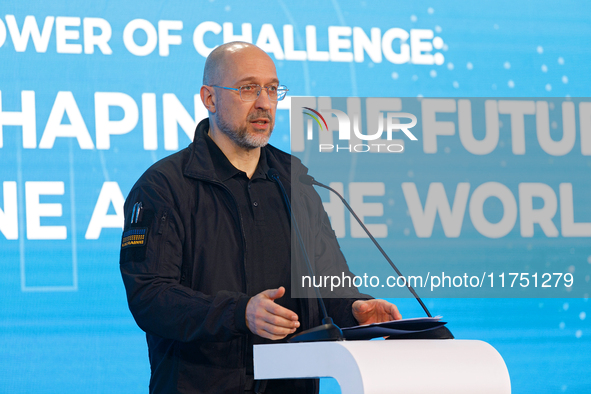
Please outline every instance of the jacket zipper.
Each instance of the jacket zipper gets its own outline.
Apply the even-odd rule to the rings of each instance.
[[[307,322],[308,327],[303,327],[303,331],[304,330],[314,327],[314,316],[313,318],[314,313],[321,313],[318,311],[318,307],[314,308],[312,305],[310,298],[301,298],[301,303],[302,313],[306,314],[305,318]],[[299,179],[299,176],[304,172],[300,169],[296,175],[294,179]],[[292,205],[292,213],[294,212],[294,208],[292,202],[293,202],[293,198],[289,200]],[[302,324],[304,321],[304,316],[302,316]],[[318,300],[316,299],[316,305],[318,304]],[[292,175],[292,180],[294,177]],[[291,222],[291,216],[290,219]],[[294,189],[289,189],[292,190]]]
[[[243,286],[246,294],[248,295],[247,274],[246,264],[247,246],[244,229],[242,215],[238,206],[236,199],[227,186],[220,182],[211,180],[205,181],[218,186],[220,186],[230,196],[234,203],[235,208],[238,213],[238,216],[240,224],[240,228],[244,251],[243,256]],[[242,342],[241,346],[242,356],[242,360],[245,368],[248,361],[246,360],[247,354],[247,348],[250,342],[247,335]]]
[[[161,222],[163,223],[160,223],[159,228],[158,234],[161,235],[163,234],[163,230],[166,223],[167,215],[167,211],[165,211],[162,216],[161,218]]]

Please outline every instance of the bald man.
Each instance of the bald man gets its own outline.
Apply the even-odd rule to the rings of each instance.
[[[308,171],[298,160],[268,144],[274,125],[277,103],[288,91],[279,83],[274,63],[266,53],[252,44],[235,42],[219,46],[207,57],[200,96],[210,115],[198,124],[193,142],[186,148],[156,163],[145,172],[132,189],[125,203],[125,225],[121,247],[120,266],[130,309],[139,327],[146,332],[151,366],[150,393],[318,393],[318,380],[282,380],[256,383],[253,377],[252,349],[254,344],[282,341],[294,334],[320,324],[321,316],[317,300],[291,297],[290,219],[277,186],[267,175],[270,169],[277,170],[290,195],[295,215],[302,215],[302,234],[308,253],[318,273],[352,276],[342,255],[319,197],[311,186],[291,185],[292,176]],[[330,298],[326,300],[329,313],[340,327],[399,319],[400,315],[395,306],[382,300],[360,300],[365,297],[352,288],[346,291],[347,298]]]

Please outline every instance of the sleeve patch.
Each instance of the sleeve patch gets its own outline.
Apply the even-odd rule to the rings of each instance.
[[[134,247],[141,247],[146,245],[147,240],[148,228],[143,226],[142,228],[132,228],[123,232],[122,239],[121,248],[124,249]]]

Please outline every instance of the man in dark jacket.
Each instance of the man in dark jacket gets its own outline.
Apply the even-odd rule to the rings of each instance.
[[[269,169],[277,170],[288,191],[316,275],[351,275],[339,247],[319,197],[311,186],[291,185],[292,176],[308,171],[299,161],[267,144],[273,128],[277,102],[285,96],[286,88],[279,85],[274,64],[267,54],[252,44],[230,42],[215,49],[206,60],[201,97],[210,117],[200,122],[189,147],[158,162],[146,171],[131,190],[125,205],[125,225],[122,242],[120,264],[130,309],[138,325],[146,332],[151,366],[150,393],[245,393],[254,390],[252,355],[253,344],[272,343],[319,324],[321,318],[317,299],[291,298],[290,221],[277,186],[268,176]],[[327,298],[327,309],[340,327],[399,319],[400,315],[394,305],[382,300],[367,300],[353,288],[346,291],[347,298]],[[268,382],[265,393],[313,393],[318,391],[317,380],[284,380]]]

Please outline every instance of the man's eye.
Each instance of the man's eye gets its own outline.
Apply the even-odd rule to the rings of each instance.
[[[256,85],[245,85],[244,87],[243,85],[241,89],[244,91],[249,91],[256,90]]]
[[[278,88],[276,87],[278,86],[271,86],[267,87],[268,91],[272,92],[276,92]]]

